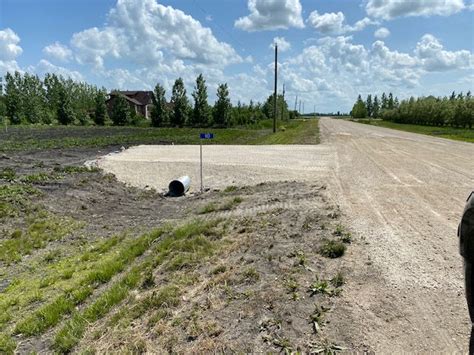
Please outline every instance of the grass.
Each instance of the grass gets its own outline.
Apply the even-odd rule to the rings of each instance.
[[[37,249],[44,248],[48,242],[62,239],[64,237],[80,226],[80,224],[70,219],[55,217],[42,213],[30,221],[25,231],[18,229],[12,232],[9,238],[0,241],[0,260],[8,264],[19,261],[25,255],[30,254],[32,250]]]
[[[275,135],[268,126],[267,120],[259,129],[242,127],[225,129],[207,128],[203,129],[197,128],[161,128],[115,127],[39,126],[11,126],[8,133],[0,132],[0,140],[2,144],[0,151],[48,149],[79,147],[102,147],[114,145],[153,144],[200,144],[199,133],[205,130],[215,132],[214,139],[205,144],[318,144],[318,120],[295,120],[278,123],[279,130]]]
[[[241,196],[237,196],[235,197],[227,200],[219,204],[215,202],[212,202],[208,203],[198,210],[198,214],[205,214],[220,211],[225,211],[230,210],[234,208],[238,205],[243,202],[243,198],[239,197]]]
[[[357,122],[382,127],[415,133],[462,141],[474,143],[474,129],[469,129],[448,127],[424,126],[420,125],[404,124],[396,123],[388,121],[378,120],[371,120],[366,119],[354,121]]]
[[[149,277],[149,273],[159,265],[163,265],[167,270],[176,271],[180,269],[191,261],[196,264],[204,261],[216,247],[215,240],[222,233],[216,228],[220,221],[218,220],[207,222],[197,220],[182,225],[167,233],[140,264],[134,267],[119,281],[115,283],[81,312],[76,312],[57,333],[54,340],[54,348],[59,352],[70,352],[83,336],[87,326],[101,318],[111,310],[113,306],[125,299],[131,290],[142,284]],[[179,304],[180,289],[175,284],[170,284],[147,296],[126,313],[120,312],[119,318],[137,318],[149,310],[175,306]]]
[[[324,256],[330,258],[338,258],[343,256],[346,250],[346,246],[342,241],[326,240],[320,248],[319,253]]]
[[[19,213],[27,211],[30,204],[30,197],[38,196],[42,194],[38,189],[26,184],[10,184],[6,185],[0,185],[0,219],[7,217],[13,217],[18,216]]]

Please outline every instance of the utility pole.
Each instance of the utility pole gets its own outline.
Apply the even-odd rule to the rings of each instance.
[[[277,62],[278,50],[278,46],[276,42],[275,45],[275,73],[274,92],[274,106],[273,129],[273,133],[276,133],[276,124],[277,104]]]
[[[297,111],[298,95],[296,95],[294,109],[294,111]]]
[[[281,110],[281,119],[282,121],[284,117],[284,113],[285,99],[285,84],[283,84],[283,89],[282,93],[283,98]]]
[[[299,100],[299,106],[298,113],[301,114],[301,100]]]

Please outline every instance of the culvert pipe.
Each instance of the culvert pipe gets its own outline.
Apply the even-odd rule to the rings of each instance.
[[[177,197],[177,196],[181,196],[185,194],[189,189],[191,180],[189,176],[182,176],[177,179],[173,180],[169,183],[169,195]]]

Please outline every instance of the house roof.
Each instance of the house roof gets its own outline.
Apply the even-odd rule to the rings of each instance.
[[[139,105],[147,105],[152,103],[152,98],[153,92],[151,91],[115,91],[109,94],[112,96],[113,95],[121,94],[138,102],[139,102]]]
[[[127,101],[131,102],[136,105],[141,106],[145,105],[137,100],[128,96],[122,94],[122,95]],[[110,94],[111,98],[106,101],[109,101],[113,99],[115,97],[120,96],[118,95],[122,93],[121,92],[119,93],[115,92]]]

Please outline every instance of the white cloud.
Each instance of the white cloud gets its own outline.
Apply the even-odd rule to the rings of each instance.
[[[386,38],[391,34],[389,30],[387,28],[383,27],[381,27],[374,32],[374,36],[381,39]]]
[[[426,33],[417,44],[415,52],[422,62],[424,68],[428,71],[445,71],[455,69],[463,69],[474,68],[474,58],[473,54],[466,50],[455,51],[453,52],[444,50],[444,48],[440,41],[432,35]]]
[[[8,72],[20,71],[16,58],[22,54],[23,50],[19,45],[20,39],[18,35],[14,31],[9,28],[0,31],[0,75],[3,75]]]
[[[62,62],[68,62],[71,58],[72,60],[72,52],[67,46],[63,45],[58,42],[56,42],[43,48],[43,53],[47,56],[53,59],[55,59]]]
[[[108,13],[108,25],[102,28],[91,28],[73,35],[71,44],[80,63],[90,63],[101,69],[104,65],[104,60],[108,58],[125,60],[138,64],[153,65],[165,59],[170,61],[175,58],[218,66],[224,66],[234,63],[242,62],[242,59],[229,44],[217,40],[210,29],[202,26],[200,22],[185,13],[170,6],[164,6],[153,0],[134,1],[130,0],[118,0],[117,5]]]
[[[368,0],[366,4],[366,10],[368,15],[377,18],[388,20],[398,17],[415,16],[429,16],[433,15],[448,16],[463,10],[465,7],[463,0]]]
[[[78,81],[84,81],[82,74],[76,71],[70,70],[64,67],[57,66],[44,59],[43,59],[38,62],[38,64],[33,66],[29,66],[29,67],[25,69],[29,72],[33,72],[38,75],[42,76],[48,73],[54,73],[73,80]]]
[[[378,22],[371,20],[367,17],[357,22],[352,26],[345,24],[345,17],[342,12],[332,13],[328,13],[320,14],[316,11],[313,11],[308,18],[307,22],[319,32],[326,35],[331,34],[336,35],[351,32],[361,31],[366,27],[370,25],[377,25]]]
[[[291,48],[291,44],[283,37],[274,37],[273,41],[272,42],[269,47],[272,49],[274,48],[274,47],[275,42],[278,46],[278,49],[282,52],[284,52],[290,49]]]
[[[248,0],[248,8],[250,12],[249,16],[242,17],[235,21],[235,27],[248,31],[274,30],[279,29],[286,29],[290,27],[303,28],[304,24],[302,17],[302,8],[300,0]]]

